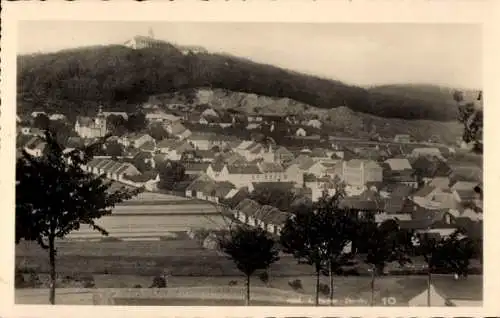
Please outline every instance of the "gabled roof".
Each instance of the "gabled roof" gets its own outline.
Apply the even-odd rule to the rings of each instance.
[[[243,213],[249,216],[253,216],[260,207],[260,204],[253,200],[249,199],[245,198],[247,199],[243,199],[240,203],[236,205],[235,210],[238,210]]]
[[[426,185],[425,185],[416,192],[413,195],[413,196],[418,197],[425,197],[432,193],[436,188],[432,186]]]
[[[399,171],[402,170],[406,170],[406,169],[410,170],[413,168],[412,167],[408,159],[398,158],[390,158],[385,161],[388,165],[391,170],[395,170]]]
[[[256,164],[249,164],[245,165],[228,165],[227,168],[229,173],[232,174],[261,174],[260,170]]]
[[[458,190],[454,190],[459,197],[461,201],[473,201],[477,196],[476,192],[472,189],[456,189]]]
[[[188,172],[192,171],[193,172],[205,172],[210,164],[208,163],[200,163],[190,162],[186,162],[185,164],[184,162],[185,171]]]
[[[452,185],[451,190],[473,190],[478,184],[478,182],[462,181],[458,181]]]
[[[182,143],[181,141],[174,139],[163,139],[157,144],[157,148],[166,149],[174,149]]]
[[[153,141],[147,141],[138,148],[145,151],[154,151],[156,149],[155,142]]]
[[[259,165],[260,168],[263,173],[280,173],[284,171],[284,169],[282,165],[278,163],[265,162],[261,162]]]
[[[277,155],[281,155],[282,157],[282,155],[293,156],[293,153],[291,152],[286,148],[282,146],[280,147],[275,150],[275,154]]]
[[[176,122],[172,124],[170,128],[172,134],[177,135],[182,134],[185,130],[186,132],[186,127],[181,123],[180,122]]]

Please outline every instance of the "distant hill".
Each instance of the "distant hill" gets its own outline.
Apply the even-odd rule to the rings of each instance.
[[[415,119],[446,121],[455,120],[456,116],[454,108],[446,94],[431,94],[432,98],[425,92],[401,93],[402,88],[379,87],[368,89],[345,84],[341,82],[308,75],[227,55],[206,53],[184,54],[174,45],[166,46],[162,48],[136,50],[119,45],[114,46],[100,46],[67,50],[48,54],[35,54],[18,57],[18,106],[20,111],[29,111],[36,108],[41,108],[64,113],[72,117],[77,114],[95,111],[99,104],[131,111],[151,95],[201,87],[208,87],[279,98],[286,98],[322,109],[332,109],[343,106],[357,112],[364,113],[386,118]]]
[[[457,89],[442,86],[423,84],[397,84],[395,85],[384,85],[372,87],[368,89],[372,94],[381,94],[387,96],[389,95],[395,97],[412,100],[419,100],[427,105],[435,107],[435,112],[442,112],[444,117],[449,118],[455,118],[457,113],[457,105],[453,98],[453,92]],[[470,100],[477,98],[478,90],[461,90],[464,94],[465,99]],[[402,107],[407,106],[403,104]]]

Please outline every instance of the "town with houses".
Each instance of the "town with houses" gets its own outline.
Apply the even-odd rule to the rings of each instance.
[[[83,211],[77,225],[58,237],[53,235],[48,254],[40,237],[35,241],[30,231],[33,205],[16,202],[16,213],[27,216],[24,223],[16,222],[16,303],[47,303],[47,288],[51,304],[241,305],[244,298],[247,305],[333,304],[336,296],[340,305],[479,306],[482,304],[483,166],[482,155],[472,151],[473,143],[463,141],[465,133],[454,141],[457,131],[442,131],[450,126],[442,120],[432,122],[434,130],[421,134],[405,126],[432,127],[421,123],[432,116],[418,113],[423,112],[419,100],[405,96],[395,101],[386,95],[380,115],[354,109],[353,105],[332,107],[342,100],[324,97],[349,94],[349,87],[256,64],[230,64],[246,63],[225,54],[213,55],[203,47],[179,45],[156,39],[150,29],[148,36],[136,36],[109,48],[88,48],[94,57],[83,63],[87,56],[55,55],[45,60],[43,53],[37,71],[54,72],[45,85],[28,62],[21,76],[27,82],[20,90],[16,126],[18,170],[23,166],[20,157],[51,158],[47,142],[56,140],[66,154],[97,144],[89,160],[79,165],[89,175],[104,177],[111,187],[106,190],[140,190],[133,196],[90,218]],[[334,209],[371,216],[367,224],[358,221],[346,239],[331,234],[332,227],[310,231],[298,221],[301,210],[308,217],[314,215],[313,225],[333,215],[314,210],[341,189],[343,192]],[[318,253],[305,238],[302,247],[288,248],[305,235],[322,251],[325,244],[347,241],[339,255],[350,255],[355,265],[334,271],[330,253],[315,263],[303,255]],[[426,238],[434,244],[432,255],[442,253],[465,262],[438,276],[424,243],[413,241]],[[235,223],[242,233],[251,233],[233,255],[227,247],[228,229]],[[446,99],[456,104],[442,106],[473,105],[477,111],[465,120],[453,121],[467,124],[467,120],[479,118],[477,109],[482,109],[482,93],[467,100]],[[246,272],[237,257],[252,263],[253,259],[268,256],[263,245],[278,256],[258,261],[258,266]],[[355,240],[366,239],[371,258],[358,252]],[[404,251],[400,233],[411,233],[412,252]],[[239,68],[251,75],[253,88],[247,91],[245,84],[247,80],[235,75]],[[122,65],[116,75],[108,65],[120,55]],[[27,187],[38,182],[31,172],[18,174],[26,178]],[[400,112],[403,106],[416,112],[409,117],[405,114],[386,115],[392,111]],[[146,68],[142,75],[143,64],[166,69],[156,74]],[[322,223],[335,223],[336,229],[345,227],[335,218]],[[70,85],[52,95],[53,85]],[[73,75],[73,66],[80,63],[81,75]],[[32,92],[51,87],[41,98]],[[44,216],[52,219],[52,207],[45,207]],[[274,74],[261,86],[262,74]],[[272,80],[283,81],[275,93]],[[197,83],[188,83],[191,76],[203,79]],[[96,87],[98,99],[87,91]],[[374,100],[360,100],[363,108]],[[65,92],[72,96],[67,100],[59,96]],[[396,228],[384,229],[385,224],[396,224]],[[23,236],[18,242],[17,223]],[[289,238],[284,233],[298,231]],[[163,84],[155,89],[143,87]],[[103,72],[93,64],[101,63]],[[347,111],[348,119],[339,118]]]
[[[275,115],[247,114],[245,130],[254,131],[265,125],[272,128],[280,120],[288,125],[289,139],[300,141],[298,146],[284,146],[268,140],[245,139],[220,132],[237,123],[234,115],[205,105],[201,111],[184,111],[183,105],[170,105],[165,109],[147,102],[142,109],[148,126],[161,126],[166,133],[163,139],[154,139],[147,131],[111,135],[106,142],[120,145],[124,151],[120,155],[100,154],[86,165],[85,170],[131,187],[142,187],[150,192],[163,192],[158,186],[160,179],[159,167],[166,162],[180,162],[185,170],[185,179],[176,183],[169,192],[180,196],[199,199],[231,207],[236,217],[246,223],[263,225],[276,235],[290,211],[281,211],[274,207],[261,206],[249,198],[256,188],[277,189],[293,193],[296,200],[317,201],[324,193],[333,194],[336,184],[343,182],[347,194],[342,204],[355,209],[377,211],[377,222],[394,218],[405,228],[448,235],[459,225],[470,229],[470,235],[482,236],[482,168],[474,165],[458,163],[451,160],[461,145],[449,146],[414,140],[410,135],[395,135],[392,140],[378,140],[374,142],[351,141],[320,136],[322,122],[316,119],[299,122],[295,116],[280,117]],[[67,151],[78,145],[86,145],[110,133],[109,117],[118,116],[126,120],[130,114],[106,110],[102,106],[94,117],[77,117],[71,127],[75,135],[67,139]],[[45,146],[42,130],[29,126],[37,116],[46,116],[49,120],[66,122],[66,115],[34,112],[18,119],[19,150],[23,149],[31,155],[41,156]],[[219,132],[210,132],[215,126]]]

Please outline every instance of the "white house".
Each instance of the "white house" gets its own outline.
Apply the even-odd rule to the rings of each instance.
[[[62,114],[57,114],[57,113],[55,114],[51,114],[49,117],[50,120],[54,121],[61,120],[65,120],[66,118],[66,116]]]
[[[309,120],[306,124],[307,126],[319,129],[322,127],[322,122],[320,120],[316,119],[313,119]]]
[[[221,168],[216,165],[211,165],[207,169],[207,175],[211,178],[216,181],[228,181],[235,185],[238,188],[246,186],[252,182],[263,180],[263,174],[257,165],[258,164],[229,165],[226,164]]]
[[[295,135],[299,137],[303,137],[307,136],[307,131],[306,133],[305,129],[301,128],[298,128],[295,133]]]

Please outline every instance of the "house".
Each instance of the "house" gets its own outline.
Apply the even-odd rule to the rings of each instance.
[[[259,143],[252,141],[243,141],[233,150],[237,153],[245,157],[247,161],[252,161],[258,159],[263,159],[268,162],[274,162],[274,155],[271,146],[267,147]]]
[[[247,130],[255,130],[260,129],[262,125],[259,123],[249,123],[246,127]]]
[[[76,133],[83,138],[95,138],[104,137],[107,133],[106,117],[103,114],[100,108],[99,112],[95,118],[87,117],[83,117],[81,116],[77,117],[74,128]]]
[[[246,186],[252,182],[257,182],[263,180],[264,175],[259,168],[257,164],[252,164],[247,164],[238,165],[218,164],[211,164],[207,169],[207,175],[211,178],[216,181],[228,181],[234,184],[238,188]]]
[[[121,117],[125,120],[129,119],[128,118],[128,114],[125,112],[112,111],[106,112],[103,111],[102,113],[106,118],[110,116],[114,116]]]
[[[185,127],[180,121],[176,121],[166,125],[166,130],[169,134],[174,136],[179,139],[183,140],[188,138],[192,134],[190,130]]]
[[[62,120],[66,120],[66,116],[65,115],[56,113],[57,114],[52,114],[49,116],[49,120],[54,121]]]
[[[428,184],[429,186],[441,189],[450,189],[450,185],[451,181],[449,177],[447,176],[439,176],[441,177],[436,177],[430,180],[430,181]]]
[[[247,118],[249,123],[259,123],[263,122],[263,116],[256,114],[251,114],[247,116]]]
[[[310,157],[315,161],[320,161],[327,160],[331,158],[332,153],[325,149],[321,148],[315,148],[311,150],[308,155]]]
[[[212,149],[217,146],[220,150],[229,149],[233,149],[233,147],[237,147],[241,142],[239,138],[235,136],[227,135],[226,135],[213,134],[209,135],[209,145],[210,149]]]
[[[126,162],[121,162],[108,159],[94,158],[88,163],[83,167],[87,171],[99,175],[104,175],[108,178],[118,181],[124,181],[127,177],[139,175],[141,174],[137,168],[133,164]]]
[[[310,174],[306,174],[304,177],[304,187],[311,189],[311,198],[313,202],[317,201],[325,194],[330,196],[335,194],[336,185],[336,181],[328,176],[320,177]]]
[[[237,204],[233,210],[233,216],[242,223],[245,224],[251,225],[255,225],[255,221],[253,217],[257,211],[260,207],[260,204],[255,201],[254,201],[250,199],[246,198],[241,201],[241,202]]]
[[[155,143],[155,139],[148,134],[140,133],[130,133],[125,135],[118,139],[118,143],[122,144],[125,147],[130,147],[139,148],[146,143],[149,142]]]
[[[44,111],[35,111],[31,113],[31,117],[34,118],[38,117],[39,115],[43,115],[47,116],[47,113]]]
[[[413,170],[413,169],[408,159],[404,158],[391,158],[384,161],[384,163],[386,163],[390,169],[390,171],[396,171]]]
[[[411,138],[410,135],[406,134],[399,134],[394,137],[394,142],[401,143],[409,143],[411,142]]]
[[[160,180],[159,175],[156,171],[148,171],[141,174],[135,175],[124,175],[124,183],[137,187],[144,187],[146,191],[157,191],[158,187],[157,186]]]
[[[202,162],[206,162],[211,163],[209,162],[214,162],[217,156],[217,153],[211,150],[194,150],[192,153],[194,158],[192,158]]]
[[[282,165],[278,163],[265,162],[261,162],[257,164],[257,165],[261,171],[263,176],[262,180],[260,181],[269,182],[283,182],[288,181],[288,179],[285,170]]]
[[[296,187],[302,187],[304,183],[304,172],[300,169],[299,164],[291,164],[285,168],[285,172],[286,178],[289,182],[294,182]]]
[[[188,137],[187,140],[193,144],[196,149],[203,150],[208,150],[212,148],[211,146],[212,144],[211,142],[212,134],[204,134],[195,132]]]
[[[361,187],[365,186],[367,182],[379,182],[383,181],[383,171],[382,167],[375,162],[370,160],[353,159],[351,160],[342,162],[342,173],[344,182],[350,186]]]
[[[210,108],[206,108],[201,114],[202,117],[215,117],[219,118],[220,117],[218,113],[214,109]]]
[[[281,163],[286,163],[292,161],[295,157],[292,152],[291,152],[286,148],[282,146],[281,146],[274,151],[274,162]]]
[[[43,139],[38,136],[33,136],[24,146],[24,150],[29,154],[35,157],[40,157],[42,156],[44,151],[47,144],[44,139]]]
[[[442,209],[449,209],[455,207],[457,202],[452,193],[449,189],[442,189],[434,187],[428,185],[424,185],[424,186],[413,194],[412,197],[413,202],[414,202],[421,207],[431,210]]]
[[[412,150],[411,155],[413,157],[433,157],[441,159],[445,159],[444,158],[441,152],[438,148],[430,147],[426,147],[428,148],[416,148]]]
[[[482,307],[483,303],[483,284],[482,277],[475,277],[471,276],[466,279],[455,279],[449,276],[433,277],[430,289],[424,279],[419,282],[412,282],[412,286],[407,289],[411,291],[415,290],[417,285],[421,287],[414,293],[404,293],[407,301],[400,299],[401,303],[407,304],[412,307],[424,307],[422,306],[442,307],[446,306],[451,307]]]
[[[185,174],[190,175],[198,175],[205,174],[209,165],[209,163],[190,162],[186,162],[183,164],[185,168]]]
[[[317,129],[321,129],[322,126],[322,122],[320,120],[316,119],[312,119],[306,122],[306,124],[307,126],[312,127]]]
[[[156,151],[156,144],[155,140],[148,140],[140,146],[139,147],[140,150],[146,152],[152,153]]]
[[[306,137],[307,135],[307,133],[304,128],[300,127],[302,128],[298,128],[295,132],[295,136],[300,137]]]
[[[179,140],[166,139],[158,142],[157,148],[160,153],[166,154],[168,159],[176,161],[181,160],[183,153],[195,150],[194,149],[191,144],[185,141]]]

